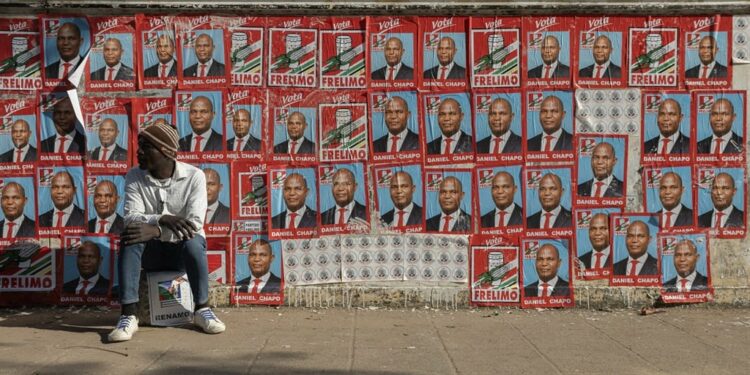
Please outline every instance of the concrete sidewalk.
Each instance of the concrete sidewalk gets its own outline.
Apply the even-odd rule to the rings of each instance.
[[[215,310],[229,328],[224,334],[209,336],[189,328],[168,328],[142,327],[131,342],[106,345],[103,341],[117,318],[117,312],[94,309],[37,308],[20,310],[0,309],[0,373],[15,374],[151,373],[216,374],[248,373],[253,374],[497,374],[577,373],[592,374],[747,374],[750,365],[750,310],[695,307],[671,308],[660,314],[640,316],[631,310],[602,311],[584,310],[529,311],[488,309],[438,311],[429,309],[404,310],[267,308],[222,308]]]

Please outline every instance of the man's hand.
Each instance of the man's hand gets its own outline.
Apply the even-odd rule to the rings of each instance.
[[[171,215],[162,215],[159,220],[159,224],[169,229],[177,235],[180,239],[184,240],[193,239],[194,233],[198,230],[193,223],[183,218]]]
[[[148,241],[159,236],[160,230],[158,226],[145,223],[130,223],[125,229],[121,235],[121,239],[124,245],[128,245],[140,243]]]

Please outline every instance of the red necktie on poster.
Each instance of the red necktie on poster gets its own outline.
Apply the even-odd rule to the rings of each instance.
[[[193,152],[200,152],[201,150],[201,143],[204,137],[197,135],[195,138],[195,142],[193,150]]]
[[[11,221],[7,221],[6,224],[8,228],[5,238],[13,238],[13,228],[16,224],[15,223]]]
[[[397,144],[398,146],[398,140],[401,138],[398,136],[392,136],[391,139],[391,144],[390,151],[388,152],[394,153],[398,151]]]
[[[106,147],[102,147],[102,152],[101,159],[99,160],[105,161],[107,160],[108,148]]]
[[[668,153],[668,147],[670,140],[671,139],[666,138],[664,139],[662,139],[662,149],[661,154],[663,155],[667,155]]]
[[[441,67],[440,69],[441,71],[439,79],[444,80],[447,78],[447,67]]]
[[[499,154],[501,151],[501,144],[503,140],[502,138],[496,138],[492,140],[494,141],[493,154]]]
[[[63,68],[62,79],[67,78],[68,74],[69,74],[69,70],[72,64],[67,62],[62,64],[64,69]]]
[[[296,154],[296,149],[297,141],[291,141],[289,149],[289,153],[292,154]]]
[[[114,78],[114,68],[108,68],[107,70],[108,72],[107,77],[107,81],[112,81]]]
[[[63,226],[63,221],[65,213],[61,211],[58,211],[56,217],[57,215],[55,227],[59,228]]]
[[[724,215],[724,213],[720,212],[717,211],[715,215],[715,228],[719,229],[720,228],[722,227],[721,222],[722,222],[722,218]]]
[[[160,78],[166,78],[167,74],[167,64],[160,64]]]
[[[259,291],[259,285],[261,281],[261,279],[257,278],[253,280],[253,286],[251,290],[251,294],[257,294]]]
[[[91,282],[87,280],[83,280],[82,282],[82,286],[78,293],[78,295],[85,295],[88,287],[91,283]]]
[[[506,212],[502,210],[497,213],[498,217],[499,215],[498,223],[497,227],[504,227],[505,225],[505,218]]]
[[[551,135],[548,135],[544,137],[545,141],[544,152],[548,152],[552,151],[552,149],[551,144],[555,137]]]
[[[290,213],[290,219],[288,229],[296,229],[296,217],[299,216],[297,213]]]
[[[544,77],[542,77],[546,79],[551,78],[550,76],[551,66],[549,65],[545,65],[544,70]]]
[[[451,144],[453,141],[453,139],[451,138],[445,138],[444,140],[445,144],[445,148],[443,154],[447,155],[452,154],[451,148]]]
[[[602,67],[601,65],[597,65],[596,68],[596,72],[594,78],[601,78]]]
[[[441,231],[444,232],[449,232],[450,230],[450,221],[452,218],[452,216],[450,215],[446,215],[444,218],[444,223]]]
[[[346,208],[339,208],[338,211],[339,211],[338,224],[346,224],[345,214],[346,212]]]
[[[236,142],[235,151],[242,151],[243,147],[243,143],[244,143],[242,139],[237,139]]]
[[[703,66],[702,78],[704,79],[708,79],[709,77],[709,73],[708,66]]]
[[[603,187],[604,183],[600,181],[596,181],[598,182],[595,182],[596,188],[595,187],[594,197],[600,197],[601,195],[602,185]]]
[[[206,77],[206,66],[205,64],[201,64],[200,68],[200,73],[199,77]]]
[[[722,149],[721,144],[723,140],[724,139],[718,138],[714,139],[715,145],[713,153],[716,155],[721,155],[721,151]]]
[[[549,284],[547,283],[542,283],[542,291],[540,297],[547,297],[548,295],[548,290]]]
[[[401,210],[398,211],[398,216],[397,227],[403,227],[404,225],[404,219],[405,211]]]
[[[208,218],[210,214],[213,210],[209,208],[208,207],[205,215],[204,218],[204,224],[208,223]]]
[[[16,158],[15,162],[19,163],[23,161],[22,158],[23,151],[19,149],[20,150],[16,150]]]
[[[395,68],[391,67],[388,68],[389,71],[387,80],[394,80],[394,74]]]
[[[99,220],[99,228],[98,233],[106,233],[106,226],[108,222],[107,220]]]
[[[603,254],[599,251],[598,250],[595,254],[595,263],[593,268],[597,269],[601,269],[602,268],[601,261]]]
[[[67,139],[67,137],[63,136],[62,136],[58,138],[59,144],[57,153],[64,153],[65,151],[65,142]]]
[[[549,229],[551,226],[551,217],[554,215],[551,213],[544,213],[545,218],[544,219],[543,229]]]
[[[664,229],[669,228],[672,226],[672,222],[671,217],[673,214],[671,211],[667,211],[665,214],[665,221],[662,226]]]
[[[630,263],[631,263],[631,267],[629,272],[628,275],[631,276],[636,276],[637,274],[637,270],[638,260],[631,260]]]
[[[687,286],[688,280],[683,278],[683,279],[680,280],[681,286],[680,291],[684,292],[687,291]]]

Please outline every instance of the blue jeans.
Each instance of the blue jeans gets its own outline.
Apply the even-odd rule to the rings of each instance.
[[[196,306],[208,303],[208,273],[206,249],[207,247],[205,238],[201,236],[196,236],[191,239],[175,243],[165,242],[155,239],[145,242],[122,247],[119,254],[118,271],[121,304],[131,304],[139,301],[139,284],[141,268],[148,272],[155,271],[179,271],[186,272]]]

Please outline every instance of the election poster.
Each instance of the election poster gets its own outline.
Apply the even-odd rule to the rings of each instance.
[[[268,79],[267,83],[269,87],[306,88],[318,88],[318,31],[312,17],[300,17],[272,17],[268,19],[268,40],[267,53]]]
[[[376,186],[375,195],[375,206],[380,226],[389,231],[393,231],[397,233],[414,233],[424,232],[425,223],[423,210],[424,204],[424,194],[422,174],[422,166],[418,164],[398,164],[394,165],[378,165],[372,167],[374,181]]]
[[[641,91],[637,89],[614,89],[610,90],[596,89],[576,89],[575,95],[576,103],[576,131],[582,133],[589,133],[626,134],[635,135],[640,133],[641,129],[640,123],[641,119]]]
[[[231,86],[249,86],[258,87],[263,86],[264,81],[264,48],[266,45],[266,36],[264,27],[266,19],[262,17],[242,16],[240,17],[226,17],[225,20],[228,24],[228,28],[230,35],[230,59],[231,67],[230,71],[231,77]]]
[[[570,248],[571,242],[570,237],[560,237],[550,238],[545,237],[541,238],[522,238],[520,242],[523,259],[521,278],[521,284],[523,285],[521,303],[521,308],[571,307],[575,305],[574,300],[572,272],[572,266],[570,260]]]
[[[4,244],[0,246],[0,296],[0,305],[15,305],[22,301],[38,299],[35,292],[45,292],[39,295],[40,302],[45,301],[55,303],[56,297],[52,292],[56,289],[57,281],[57,266],[55,250],[47,246],[43,246],[39,240],[28,239],[15,242],[9,245]],[[12,293],[10,292],[26,292],[24,293]]]
[[[41,53],[42,47],[39,43],[39,19],[35,17],[0,18],[0,45],[5,47],[0,50],[0,90],[14,91],[37,90],[42,90],[41,63]]]
[[[503,244],[487,245],[485,240],[494,239],[494,236],[481,239],[473,235],[471,245],[470,258],[471,267],[470,274],[470,300],[473,305],[482,306],[518,306],[520,302],[521,292],[519,285],[520,278],[519,265],[519,244]]]
[[[224,91],[194,91],[176,90],[174,94],[174,117],[179,138],[178,151],[178,160],[189,162],[199,162],[204,161],[219,162],[224,160],[225,141],[223,136],[224,132],[224,117],[221,112],[223,107]]]
[[[469,256],[469,246],[468,235],[448,235],[436,236],[432,234],[411,234],[406,236],[404,247],[405,272],[404,277],[406,281],[443,282],[456,282],[464,285],[468,282]]]
[[[327,17],[323,25],[319,25],[319,44],[320,88],[325,89],[363,89],[367,88],[368,61],[366,31],[366,17]]]
[[[526,236],[572,236],[573,231],[572,204],[572,167],[565,166],[549,167],[525,167],[524,172],[524,195],[526,211]]]
[[[260,161],[266,153],[267,120],[265,116],[266,106],[266,96],[263,90],[248,88],[231,88],[226,91],[226,97],[223,114],[226,127],[226,142],[227,158],[231,160],[249,160]]]
[[[342,246],[341,236],[336,235],[332,236],[322,236],[316,239],[293,239],[281,241],[285,285],[297,286],[334,283],[342,282],[341,250]],[[403,266],[400,271],[401,276],[399,280],[403,280]],[[380,259],[380,254],[376,254],[376,259]]]
[[[134,134],[131,145],[137,145],[137,135],[146,127],[158,123],[165,123],[174,126],[175,122],[173,116],[174,110],[173,105],[173,101],[171,97],[160,97],[142,97],[132,98],[132,116],[135,128],[137,130]]]
[[[572,91],[532,91],[528,90],[525,94],[526,124],[524,136],[526,141],[526,152],[525,157],[527,161],[575,161],[575,151],[573,143],[575,132],[574,118],[575,110]]]
[[[524,232],[524,223],[526,219],[523,195],[525,189],[519,188],[523,182],[523,165],[519,164],[512,165],[487,165],[474,168],[475,204],[475,214],[480,215],[479,233],[485,235],[513,236]]]
[[[688,303],[707,302],[713,300],[713,287],[711,277],[710,262],[709,239],[706,232],[676,235],[660,234],[658,238],[659,252],[661,260],[661,300],[665,303]]]
[[[419,35],[421,47],[421,59],[423,68],[420,72],[420,89],[431,91],[441,91],[445,90],[456,91],[468,89],[468,81],[467,62],[468,56],[467,49],[469,45],[467,38],[468,17],[419,17]]]
[[[641,156],[642,163],[678,163],[691,161],[694,153],[694,141],[691,143],[691,120],[692,110],[690,93],[679,91],[660,91],[656,92],[646,91],[642,93],[642,118],[641,141],[642,141]]]
[[[139,89],[163,89],[177,87],[177,73],[178,67],[177,60],[182,58],[181,54],[177,53],[176,46],[176,36],[174,27],[177,18],[169,15],[152,15],[136,14],[137,38],[136,42],[139,47],[137,62]]]
[[[420,135],[424,134],[421,125],[420,107],[416,92],[409,91],[397,92],[370,92],[370,133],[372,156],[372,162],[412,162],[421,161],[423,156],[423,148]]]
[[[425,208],[425,228],[427,232],[432,232],[446,234],[474,233],[474,221],[472,217],[473,198],[472,179],[471,169],[446,169],[433,167],[424,168]]]
[[[234,254],[235,267],[232,282],[233,286],[230,296],[231,302],[235,304],[248,304],[281,305],[284,301],[284,275],[281,252],[282,241],[270,241],[267,236],[259,234],[233,233],[232,238],[232,250]]]
[[[207,239],[207,251],[206,251],[208,271],[208,276],[209,284],[214,284],[227,285],[232,283],[228,278],[228,271],[231,264],[227,255],[227,245],[230,240],[226,237],[215,237]]]
[[[731,17],[717,14],[716,15],[684,17],[680,18],[683,48],[684,78],[685,85],[690,88],[721,89],[730,88],[732,80],[732,65],[730,61],[732,54],[732,42],[733,38]]]
[[[624,52],[627,45],[628,17],[606,16],[575,17],[576,28],[573,40],[574,46],[572,51],[577,51],[577,63],[573,70],[575,86],[585,88],[620,88],[626,86],[627,75],[622,69],[625,65],[627,56]]]
[[[474,161],[475,151],[475,146],[472,123],[471,108],[471,101],[468,93],[453,93],[449,94],[422,94],[425,137],[424,138],[426,154],[425,159],[426,164],[445,164],[470,163]]]
[[[747,152],[744,140],[747,139],[747,132],[745,112],[746,104],[746,91],[735,91],[725,90],[723,91],[693,91],[692,95],[693,113],[695,114],[691,137],[697,142],[695,160],[699,163],[710,163],[720,165],[726,164],[737,165],[745,165]]]
[[[526,87],[530,89],[542,90],[549,89],[570,89],[573,76],[570,68],[575,66],[577,56],[573,53],[575,18],[571,16],[530,16],[524,18],[524,33],[522,43],[526,56],[524,70]]]
[[[0,180],[0,206],[1,210],[0,215],[0,246],[8,246],[20,239],[35,238],[37,233],[37,216],[35,187],[34,182],[34,177],[19,175],[15,176],[9,175],[5,175]]]
[[[67,92],[61,92],[41,93],[39,107],[40,128],[38,133],[40,141],[38,161],[53,163],[61,165],[80,164],[86,152],[86,143],[84,127],[78,95],[74,89]]]
[[[204,221],[204,228],[208,236],[217,235],[224,236],[230,232],[231,226],[231,184],[229,172],[229,165],[224,163],[204,163],[195,165],[203,171],[206,180],[207,202],[207,209]]]
[[[121,175],[98,175],[88,174],[86,186],[87,218],[87,233],[105,234],[119,236],[125,228],[124,215],[125,187],[125,177]]]
[[[696,228],[696,210],[694,192],[696,187],[693,183],[692,169],[690,165],[680,165],[676,164],[668,166],[653,166],[644,168],[642,174],[643,194],[643,200],[645,204],[645,211],[658,216],[661,232],[690,232]]]
[[[132,157],[130,153],[132,142],[130,138],[131,132],[131,122],[132,104],[129,98],[86,97],[81,100],[81,108],[84,119],[87,158],[86,163],[86,168],[93,173],[109,173],[116,172],[125,173],[130,168]]]
[[[522,75],[521,71],[525,64],[526,56],[521,47],[522,17],[470,17],[470,40],[469,51],[471,71],[471,88],[520,87]]]
[[[374,89],[389,90],[405,90],[416,89],[419,78],[418,74],[422,69],[419,52],[419,25],[417,17],[389,16],[369,16],[367,20],[367,37],[369,52],[369,87]]]
[[[571,256],[576,277],[586,280],[609,279],[612,271],[612,263],[613,255],[611,243],[610,222],[610,214],[621,212],[621,208],[617,207],[578,208],[574,211],[575,225],[575,235],[576,253]]]
[[[232,223],[231,231],[258,232],[267,232],[268,204],[268,176],[265,164],[259,164],[253,161],[236,161],[231,164],[231,176],[232,190],[235,193],[231,195]]]
[[[610,213],[610,219],[612,254],[612,274],[610,280],[610,286],[657,286],[660,282],[659,258],[657,252],[657,235],[659,231],[659,222],[658,216],[646,213]]]
[[[576,138],[576,171],[576,195],[575,202],[576,206],[617,206],[624,207],[627,194],[627,182],[626,163],[628,159],[628,137],[624,135],[598,136],[590,134],[579,134]]]
[[[680,19],[676,17],[643,17],[631,18],[628,39],[628,86],[643,87],[666,87],[677,88],[680,84],[680,73],[684,64],[679,48],[679,31]]]
[[[316,167],[295,167],[278,165],[268,167],[268,179],[270,183],[269,209],[268,218],[270,224],[269,239],[306,238],[313,238],[318,236],[320,229],[320,223],[317,175]]]
[[[363,163],[352,163],[350,164],[322,164],[318,166],[318,183],[320,198],[319,202],[321,213],[321,234],[370,233],[370,217],[367,170]]]
[[[149,272],[147,276],[150,317],[150,324],[153,326],[174,326],[193,323],[194,302],[192,293],[186,273],[179,271],[163,271],[161,272]]]
[[[33,175],[35,163],[38,157],[39,121],[37,113],[38,102],[36,94],[15,98],[0,98],[0,122],[0,169],[5,174]]]
[[[92,43],[89,54],[89,64],[87,65],[86,88],[88,92],[116,91],[134,91],[136,86],[136,63],[137,55],[135,18],[131,16],[122,16],[118,17],[89,17],[92,37]]]
[[[368,115],[367,92],[359,90],[331,92],[320,100],[318,117],[320,126],[319,130],[320,162],[326,162],[366,161],[368,159],[369,137],[367,126]]]
[[[112,264],[113,258],[111,248],[113,239],[107,235],[88,235],[84,236],[63,236],[62,257],[62,273],[60,299],[60,304],[85,305],[104,305],[109,304],[109,300],[113,271]]]
[[[343,282],[400,281],[404,281],[404,259],[402,255],[404,250],[403,239],[394,239],[394,236],[378,236],[358,235],[341,237],[341,277]],[[301,262],[305,262],[304,256]]]
[[[177,60],[177,68],[178,86],[182,89],[214,89],[226,87],[230,81],[230,70],[225,66],[231,63],[229,57],[230,52],[227,48],[227,35],[221,17],[209,15],[185,16],[176,18],[175,28],[177,37],[178,52],[181,58]]]
[[[318,92],[302,89],[278,89],[268,91],[268,127],[271,150],[270,161],[297,164],[314,162],[318,160],[318,115],[319,105],[326,94],[322,92]]]
[[[522,124],[526,124],[524,117],[527,112],[522,110],[522,93],[517,91],[475,91],[472,96],[473,102],[473,129],[476,142],[476,163],[513,163],[523,161],[523,135]]]
[[[49,90],[60,89],[77,88],[85,72],[91,46],[91,33],[88,20],[84,17],[70,16],[59,17],[47,16],[40,16],[42,31],[42,69],[44,88]]]
[[[720,167],[712,165],[696,165],[694,168],[697,187],[696,201],[697,207],[697,226],[699,230],[709,230],[711,235],[717,238],[744,238],[747,230],[747,220],[745,211],[747,206],[747,198],[745,186],[746,176],[746,170],[743,166],[731,167]]]
[[[38,167],[36,179],[37,192],[38,222],[39,234],[43,236],[59,236],[63,234],[80,234],[86,231],[87,225],[85,212],[86,208],[86,202],[84,198],[85,190],[85,172],[83,166],[68,166],[66,167]]]

